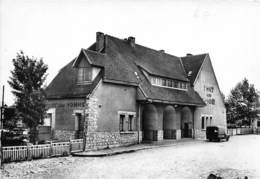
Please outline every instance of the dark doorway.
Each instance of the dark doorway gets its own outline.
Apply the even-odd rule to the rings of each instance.
[[[181,127],[181,136],[185,138],[192,138],[192,133],[193,119],[192,121],[193,115],[190,108],[189,107],[185,107],[182,109],[181,116],[182,114]]]
[[[80,113],[76,113],[75,118],[75,139],[79,139],[83,138],[84,123],[82,114]]]
[[[183,136],[183,137],[187,137],[185,138],[189,137],[189,124],[188,123],[184,123]]]

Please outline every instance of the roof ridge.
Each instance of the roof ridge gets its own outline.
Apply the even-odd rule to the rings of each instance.
[[[188,56],[184,56],[179,58],[190,58],[204,55],[208,55],[209,53],[208,52],[206,53],[199,54]]]
[[[149,50],[151,50],[158,53],[159,55],[160,53],[163,54],[167,55],[177,58],[181,58],[172,54],[167,53],[164,51],[165,52],[160,52],[160,50],[157,50],[143,45],[135,43],[135,45],[140,47],[145,48]],[[106,34],[106,36],[113,38],[117,40],[122,40],[120,41],[128,42],[124,39],[121,39],[117,37],[116,37]]]

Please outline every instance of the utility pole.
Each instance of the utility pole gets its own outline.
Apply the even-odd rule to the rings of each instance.
[[[0,120],[1,124],[0,122],[0,128],[3,129],[3,125],[4,111],[4,92],[5,88],[3,87],[5,87],[3,84],[2,93],[2,99],[1,112],[1,122]]]
[[[5,89],[3,84],[2,93],[2,100],[1,113],[0,118],[1,116],[0,120],[1,118],[0,123],[0,167],[2,167],[2,143],[1,143],[2,141],[3,127],[4,111],[4,89]]]

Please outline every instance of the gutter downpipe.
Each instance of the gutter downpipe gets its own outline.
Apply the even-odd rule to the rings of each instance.
[[[140,104],[138,104],[138,121],[137,125],[138,133],[138,144],[140,144],[140,126],[141,118],[140,114],[141,110],[140,107],[141,109]]]
[[[193,133],[192,136],[193,134],[192,138],[195,139],[195,119],[194,115],[195,111],[195,106],[192,111],[193,111],[193,116],[192,117],[193,121],[192,119],[193,123]]]

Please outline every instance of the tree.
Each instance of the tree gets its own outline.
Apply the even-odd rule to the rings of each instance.
[[[16,96],[15,104],[17,111],[17,117],[23,120],[24,123],[29,127],[33,134],[31,136],[31,140],[34,144],[37,138],[36,131],[38,125],[43,123],[43,119],[46,111],[45,100],[45,95],[42,86],[47,76],[46,72],[49,67],[43,62],[42,58],[38,60],[37,58],[25,56],[22,50],[17,55],[13,62],[14,68],[11,72],[12,76],[10,78],[9,84],[13,89],[12,93]]]
[[[3,126],[4,129],[12,129],[16,127],[16,125],[17,119],[15,113],[16,115],[16,109],[13,107],[6,107],[4,111],[4,115]]]
[[[227,120],[229,124],[245,125],[249,125],[250,127],[252,119],[256,118],[257,116],[256,105],[259,97],[253,84],[249,84],[248,80],[245,78],[235,86],[235,88],[231,90],[231,92],[227,100],[226,99],[227,116]]]

